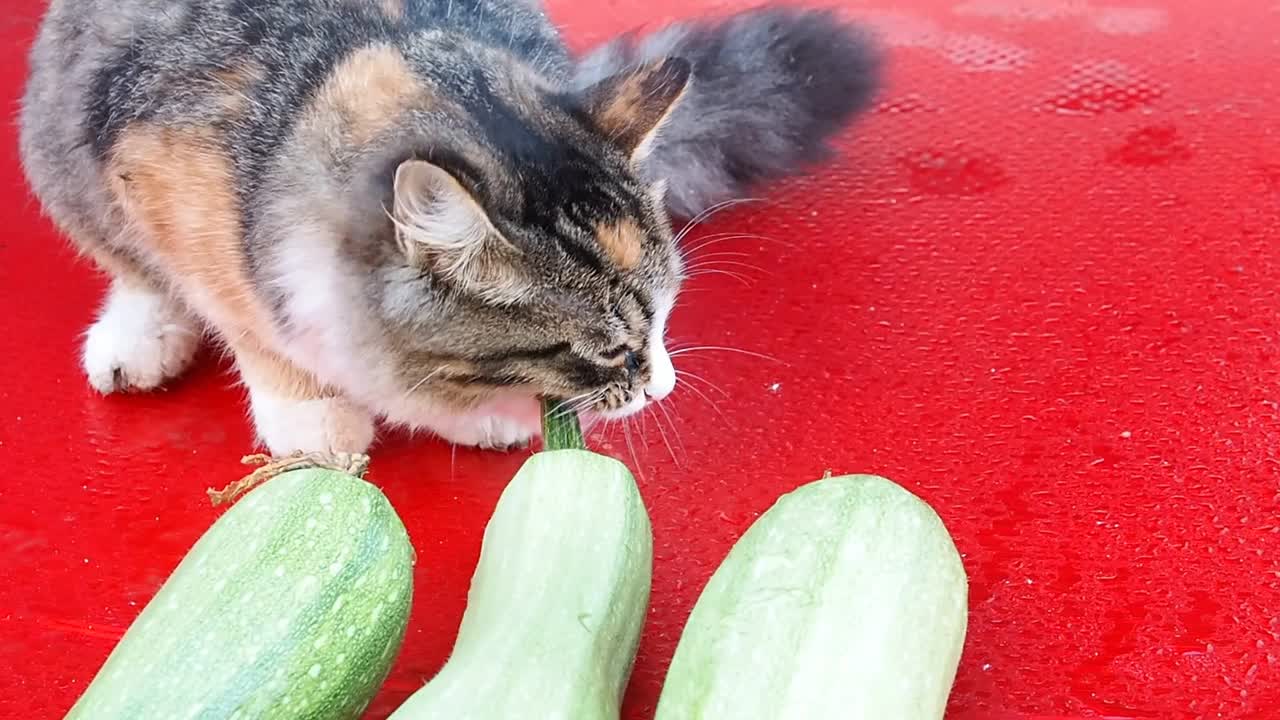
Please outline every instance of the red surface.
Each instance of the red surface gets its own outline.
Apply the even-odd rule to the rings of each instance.
[[[849,5],[883,31],[892,51],[889,84],[879,108],[851,134],[839,163],[769,194],[769,203],[721,214],[700,233],[759,233],[777,240],[728,239],[714,249],[750,253],[752,286],[714,275],[700,278],[674,315],[674,334],[687,343],[733,346],[777,357],[786,364],[730,353],[689,353],[678,360],[721,390],[691,384],[673,398],[669,451],[653,418],[632,433],[634,456],[620,435],[593,441],[638,467],[657,536],[653,603],[626,710],[626,720],[648,719],[684,620],[706,579],[743,529],[781,493],[831,470],[888,474],[931,502],[953,531],[972,579],[970,634],[953,695],[951,718],[1256,718],[1280,716],[1280,488],[1277,332],[1280,328],[1280,71],[1280,7],[1269,0],[1125,0],[1123,8],[1070,0],[869,0]],[[77,369],[77,344],[102,287],[38,218],[18,175],[11,124],[0,125],[0,294],[0,469],[0,718],[60,717],[179,558],[216,516],[202,491],[237,476],[249,439],[240,392],[215,358],[165,394],[105,399],[93,396]],[[420,556],[414,614],[402,657],[370,717],[381,717],[441,666],[451,645],[488,512],[523,456],[449,450],[438,443],[391,438],[378,450],[371,475],[402,513]],[[728,6],[715,2],[576,4],[562,0],[552,8],[577,44],[638,24]],[[12,108],[37,10],[35,0],[8,0],[0,26],[0,97]]]

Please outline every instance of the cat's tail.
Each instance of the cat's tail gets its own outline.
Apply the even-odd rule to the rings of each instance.
[[[878,87],[881,61],[878,49],[868,36],[830,11],[779,7],[766,7],[735,14],[720,20],[679,23],[646,35],[628,34],[589,52],[576,63],[575,82],[582,88],[629,67],[671,55],[690,61],[693,69],[691,87],[658,134],[645,165],[646,176],[667,179],[669,207],[674,214],[690,218],[721,201],[742,197],[757,183],[794,173],[830,155],[829,139],[869,104]]]

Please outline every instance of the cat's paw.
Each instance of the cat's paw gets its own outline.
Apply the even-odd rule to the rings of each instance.
[[[431,430],[448,442],[458,445],[484,449],[507,450],[527,447],[533,438],[540,434],[540,423],[535,419],[523,418],[507,415],[477,414],[450,418],[446,420],[431,423]]]
[[[199,325],[171,300],[161,294],[116,283],[112,288],[102,312],[87,334],[83,348],[82,363],[90,385],[101,393],[152,390],[185,371],[190,365],[198,348],[201,332]]]
[[[250,395],[253,418],[259,439],[273,455],[281,456],[297,452],[365,453],[373,442],[375,431],[374,419],[369,412],[340,397],[302,400],[286,398],[260,391],[254,392],[251,387]]]

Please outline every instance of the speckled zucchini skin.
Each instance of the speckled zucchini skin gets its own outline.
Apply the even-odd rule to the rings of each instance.
[[[403,524],[383,494],[373,485],[343,472],[312,467],[283,473],[254,489],[215,522],[196,543],[127,632],[66,718],[91,720],[344,720],[358,717],[385,678],[403,639],[412,599],[414,555]]]
[[[619,461],[582,449],[558,449],[536,453],[525,462],[503,493],[486,528],[480,557],[453,652],[442,670],[392,714],[391,720],[618,720],[622,697],[631,673],[650,595],[653,556],[650,518],[631,472]]]
[[[687,622],[668,672],[655,716],[658,720],[942,720],[967,633],[968,583],[962,560],[942,521],[929,505],[889,479],[870,475],[847,475],[814,481],[783,496],[744,533],[705,587]]]

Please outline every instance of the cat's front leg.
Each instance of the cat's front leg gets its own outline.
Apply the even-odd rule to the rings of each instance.
[[[113,282],[101,313],[86,335],[82,357],[83,366],[91,386],[103,393],[153,390],[185,371],[194,358],[202,332],[197,322],[167,294],[152,287],[141,279],[118,277]]]
[[[312,376],[275,354],[248,343],[239,343],[234,348],[238,367],[249,392],[252,417],[259,439],[273,455],[285,455],[297,452],[366,452],[375,437],[375,424],[372,414],[337,391],[325,387]]]

